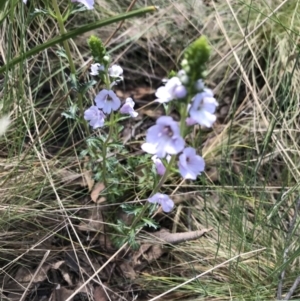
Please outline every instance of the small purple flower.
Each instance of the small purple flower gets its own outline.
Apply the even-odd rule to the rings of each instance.
[[[187,91],[185,87],[186,86],[181,85],[179,87],[178,85],[175,89],[174,93],[176,97],[176,98],[180,99],[185,97],[187,95]]]
[[[151,158],[155,165],[156,169],[158,175],[163,176],[166,170],[166,169],[162,161],[155,155],[153,156],[151,157],[153,158]]]
[[[90,74],[93,76],[94,76],[98,75],[100,71],[104,71],[104,66],[98,63],[94,63],[96,64],[91,64],[91,70]]]
[[[156,193],[156,194],[149,198],[148,201],[151,203],[157,203],[161,205],[164,212],[169,212],[173,209],[174,205],[174,204],[173,200],[170,199],[168,195],[159,193]]]
[[[104,113],[109,114],[112,112],[110,111],[114,111],[118,110],[121,104],[121,102],[120,100],[115,93],[111,90],[102,89],[97,95],[96,94],[95,100],[97,107],[103,110]]]
[[[186,125],[188,126],[192,126],[198,123],[196,122],[198,121],[196,121],[189,117],[187,117],[186,120]]]
[[[190,117],[199,124],[210,128],[215,121],[216,117],[214,114],[218,105],[218,103],[214,97],[212,90],[208,89],[204,89],[204,92],[199,93],[193,98],[191,106],[189,112]]]
[[[94,7],[94,0],[71,0],[71,2],[78,2],[82,4],[88,8],[86,9],[93,9]]]
[[[180,173],[184,179],[190,179],[195,180],[199,174],[200,175],[202,171],[203,172],[205,167],[205,163],[204,159],[200,156],[196,154],[196,150],[192,147],[188,147],[183,150],[183,151],[181,155],[179,156],[179,160],[178,165]]]
[[[165,103],[170,101],[174,99],[183,98],[185,97],[187,93],[186,89],[182,84],[179,78],[177,77],[173,77],[167,81],[166,85],[158,88],[155,94],[158,98],[154,101],[161,103]]]
[[[23,3],[26,4],[27,2],[27,0],[23,0]]]
[[[97,106],[92,106],[84,112],[84,119],[88,121],[89,121],[90,126],[92,126],[94,130],[95,129],[104,125],[105,117],[105,116],[102,111],[99,110]]]
[[[134,118],[138,116],[138,112],[134,111],[134,109],[133,109],[135,104],[132,98],[130,98],[130,97],[126,99],[125,104],[121,107],[120,112],[122,114],[130,114],[130,116]]]
[[[146,143],[142,144],[142,149],[146,152],[152,154],[156,154],[160,158],[164,158],[168,154],[173,155],[177,154],[183,150],[185,143],[184,139],[180,135],[180,130],[178,124],[174,121],[172,117],[166,116],[162,116],[157,119],[156,124],[148,129],[146,137]]]
[[[122,80],[123,80],[123,70],[120,66],[115,64],[116,65],[112,65],[108,70],[108,73],[110,77],[114,78],[118,78]]]

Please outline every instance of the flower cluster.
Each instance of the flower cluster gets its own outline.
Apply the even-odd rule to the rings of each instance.
[[[171,156],[178,156],[177,166],[180,174],[184,179],[196,180],[197,176],[203,172],[205,167],[205,162],[203,158],[197,154],[195,149],[189,146],[185,147],[185,140],[183,136],[185,132],[185,128],[197,124],[207,127],[211,127],[216,120],[215,112],[218,103],[214,97],[213,91],[205,87],[202,79],[198,79],[192,82],[185,70],[181,70],[176,75],[166,81],[165,85],[157,89],[156,94],[156,101],[160,103],[167,104],[172,101],[175,101],[175,107],[180,108],[184,107],[186,114],[182,114],[181,118],[184,118],[183,127],[181,121],[181,127],[171,116],[162,116],[157,119],[156,124],[148,129],[146,137],[146,142],[140,147],[146,152],[153,155],[152,159],[156,167],[157,174],[161,176],[166,172],[166,168],[161,160],[166,158],[169,163]],[[173,207],[173,201],[166,195],[157,193],[147,200],[151,203],[155,203],[160,204],[165,212],[171,211]],[[196,91],[194,95],[190,95],[192,91]],[[184,111],[180,110],[181,114]]]
[[[93,105],[84,112],[84,119],[88,121],[90,125],[95,129],[103,126],[105,122],[106,114],[111,114],[112,111],[117,111],[121,105],[121,101],[114,91],[110,89],[102,89],[95,97],[95,105]],[[113,65],[108,68],[108,75],[112,81],[110,84],[110,88],[118,83],[118,81],[123,80],[123,69],[118,65]],[[135,102],[131,98],[127,98],[123,106],[121,107],[120,112],[122,114],[128,114],[132,117],[136,117],[138,114],[134,109]],[[105,72],[105,67],[99,63],[91,64],[91,70],[90,74],[94,76],[98,75]]]

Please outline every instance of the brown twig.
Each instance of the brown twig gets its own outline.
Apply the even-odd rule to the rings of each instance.
[[[170,233],[168,230],[164,229],[152,234],[161,240],[165,243],[176,244],[188,241],[197,239],[204,235],[206,233],[214,229],[210,228],[209,229],[205,229],[201,230],[193,231],[178,233]]]

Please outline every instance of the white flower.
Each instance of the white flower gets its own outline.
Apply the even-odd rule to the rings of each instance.
[[[214,114],[218,105],[218,103],[214,97],[212,90],[208,89],[204,89],[204,91],[200,93],[196,94],[192,101],[193,101],[190,108],[189,113],[191,119],[199,124],[210,128],[215,121],[216,117]]]
[[[108,73],[110,77],[114,78],[118,78],[122,80],[123,80],[123,69],[118,65],[113,65],[108,69]]]
[[[100,71],[104,71],[104,66],[99,64],[100,63],[94,63],[96,64],[91,64],[91,70],[90,74],[94,76],[97,76],[98,75]]]
[[[161,103],[165,103],[170,101],[174,99],[183,98],[185,97],[187,93],[186,89],[182,84],[179,78],[177,77],[173,77],[167,81],[166,85],[158,88],[155,94],[157,97],[156,101]]]
[[[0,136],[4,135],[10,123],[10,119],[8,115],[3,116],[0,120]]]

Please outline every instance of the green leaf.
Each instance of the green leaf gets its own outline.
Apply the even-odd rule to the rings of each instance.
[[[6,2],[8,2],[8,0],[0,0],[0,11],[2,11],[4,7]]]
[[[121,207],[124,211],[124,212],[128,214],[132,214],[136,216],[141,212],[143,208],[139,206],[135,206],[128,204],[122,204]]]
[[[78,106],[76,104],[72,104],[74,105],[71,105],[67,111],[62,113],[62,117],[63,116],[70,119],[76,119],[76,113],[78,110]]]
[[[37,8],[33,11],[34,12],[30,14],[31,21],[36,17],[39,15],[45,15],[43,16],[51,15],[47,10],[43,9],[37,9]]]
[[[140,219],[144,222],[145,225],[153,228],[156,229],[159,227],[159,224],[158,224],[152,219],[144,217],[145,218]]]
[[[93,80],[87,81],[89,82],[83,83],[82,84],[80,83],[77,87],[77,91],[82,94],[84,94],[93,86],[98,82],[96,81],[92,79]]]

